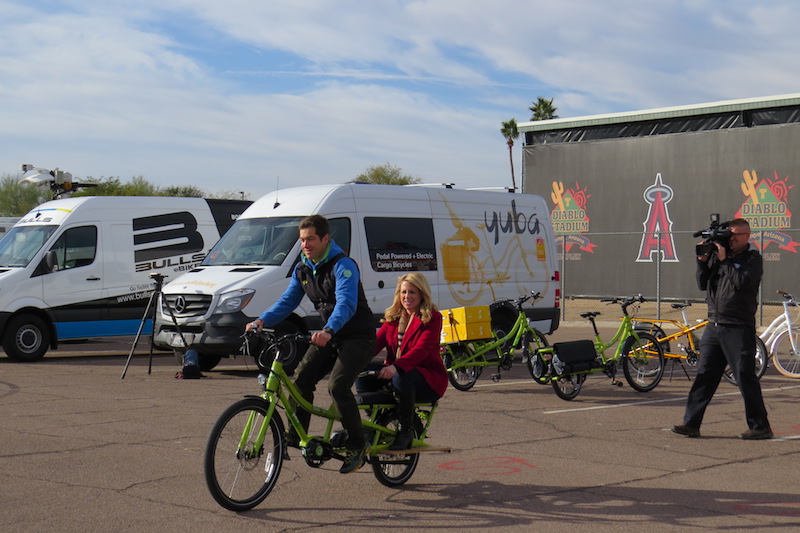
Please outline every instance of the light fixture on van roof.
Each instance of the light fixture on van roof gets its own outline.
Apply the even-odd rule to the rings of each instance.
[[[419,183],[405,184],[404,187],[435,187],[442,186],[448,189],[451,189],[455,187],[455,183],[447,183],[443,182],[441,183]]]
[[[479,191],[505,191],[510,193],[514,193],[517,189],[515,187],[501,186],[497,186],[493,187],[482,187],[470,188],[466,190]]]
[[[72,174],[57,168],[50,170],[42,168],[38,168],[31,164],[21,164],[20,168],[24,173],[23,177],[18,181],[21,183],[28,183],[45,188],[49,188],[53,193],[53,199],[57,199],[64,194],[69,193],[80,187],[94,187],[98,185],[97,183],[82,183],[74,182]]]

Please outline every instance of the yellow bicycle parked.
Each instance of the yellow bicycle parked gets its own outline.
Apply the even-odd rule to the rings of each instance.
[[[632,319],[635,323],[635,330],[649,333],[656,337],[661,345],[666,359],[679,363],[685,374],[690,379],[689,374],[683,366],[684,362],[689,366],[695,366],[700,356],[699,341],[695,333],[708,325],[709,320],[698,320],[695,324],[691,325],[687,317],[686,309],[692,305],[688,302],[670,304],[673,309],[680,311],[683,320],[671,319],[661,319],[637,317]],[[756,375],[760,379],[766,371],[769,354],[764,343],[760,338],[756,336]],[[729,367],[726,367],[724,374],[725,379],[735,385],[736,381]],[[668,334],[664,331],[664,327],[677,329],[674,333]],[[677,350],[672,349],[672,342],[676,342]]]

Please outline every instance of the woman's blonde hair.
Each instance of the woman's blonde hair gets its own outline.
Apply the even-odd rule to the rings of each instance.
[[[432,300],[430,284],[425,276],[420,273],[414,272],[399,276],[395,291],[392,305],[385,310],[383,321],[390,322],[398,319],[405,314],[405,310],[402,305],[400,292],[402,284],[405,281],[414,285],[419,291],[421,295],[421,300],[419,309],[420,319],[423,323],[427,323],[431,318],[432,312],[436,307]]]

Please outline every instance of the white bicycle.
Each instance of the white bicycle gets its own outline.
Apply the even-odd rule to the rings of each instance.
[[[778,371],[786,377],[795,378],[800,378],[800,330],[793,325],[800,316],[800,307],[795,297],[788,293],[779,290],[775,291],[783,297],[784,312],[775,318],[767,328],[760,336],[767,348]],[[798,308],[797,315],[793,321],[791,310],[792,306]]]

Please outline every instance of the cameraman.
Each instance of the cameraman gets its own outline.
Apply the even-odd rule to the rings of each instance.
[[[738,437],[746,440],[769,439],[773,436],[767,416],[759,381],[755,374],[755,314],[757,307],[757,295],[763,271],[762,258],[759,252],[749,246],[750,225],[745,219],[737,218],[729,222],[730,235],[727,247],[714,240],[716,252],[697,257],[697,281],[700,289],[707,291],[708,322],[700,342],[700,358],[697,369],[697,374],[688,396],[683,424],[674,426],[671,431],[690,437],[699,437],[704,413],[721,380],[726,364],[730,366],[744,400],[746,420],[749,429]]]

